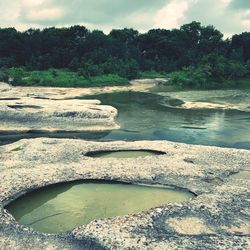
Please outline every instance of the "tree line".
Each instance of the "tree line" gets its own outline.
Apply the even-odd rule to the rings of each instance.
[[[11,68],[22,68],[29,71],[56,69],[67,69],[87,79],[93,77],[111,74],[130,79],[139,77],[140,72],[148,71],[170,73],[174,83],[186,86],[201,86],[206,85],[208,81],[219,82],[225,80],[235,80],[250,76],[250,31],[235,35],[230,39],[223,39],[223,34],[213,26],[203,26],[198,21],[183,25],[178,29],[167,30],[163,29],[154,29],[142,34],[133,29],[114,29],[108,35],[98,30],[89,31],[86,27],[77,25],[67,28],[60,28],[30,29],[21,33],[14,28],[0,28],[0,79],[6,77],[5,73]]]

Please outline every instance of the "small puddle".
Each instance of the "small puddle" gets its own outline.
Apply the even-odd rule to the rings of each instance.
[[[6,105],[10,108],[15,109],[28,109],[26,108],[35,109],[41,109],[42,107],[35,105]]]
[[[11,100],[20,100],[20,98],[8,97],[3,97],[5,98],[0,98],[0,101]]]
[[[152,156],[166,154],[164,153],[159,151],[143,150],[123,150],[119,151],[103,151],[89,152],[85,155],[95,158],[135,158],[139,157]]]
[[[250,180],[250,170],[244,170],[242,171],[241,171],[237,173],[232,175],[231,177],[235,179],[239,179]]]
[[[192,193],[171,188],[145,185],[135,185],[116,182],[92,181],[73,182],[54,185],[44,188],[39,189],[19,198],[11,203],[6,208],[12,214],[19,223],[31,227],[37,231],[49,233],[56,233],[68,231],[80,225],[89,223],[93,220],[136,213],[155,207],[172,202],[181,202],[194,197]]]

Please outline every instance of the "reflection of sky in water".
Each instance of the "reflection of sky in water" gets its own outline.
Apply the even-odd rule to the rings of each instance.
[[[210,145],[250,149],[250,135],[249,131],[250,123],[250,112],[244,112],[233,110],[208,110],[203,109],[197,110],[192,109],[188,110],[169,107],[170,101],[174,99],[169,97],[169,93],[161,93],[161,96],[151,93],[127,92],[118,92],[116,93],[104,94],[92,96],[88,96],[89,99],[100,99],[102,103],[116,107],[119,112],[117,120],[121,127],[119,130],[100,132],[64,133],[50,134],[25,134],[0,136],[0,145],[8,142],[12,142],[22,138],[39,137],[53,137],[78,138],[92,140],[167,140],[195,144]],[[179,98],[190,101],[229,102],[235,102],[246,105],[250,97],[250,93],[239,90],[232,90],[223,91],[220,90],[216,91],[193,91],[170,93],[175,98]]]
[[[21,224],[27,225],[32,227],[36,230],[44,232],[62,232],[70,230],[79,225],[86,224],[95,219],[105,218],[134,213],[142,211],[171,202],[180,202],[194,197],[191,193],[173,189],[122,184],[105,184],[100,182],[92,183],[87,183],[73,182],[55,185],[30,193],[25,196],[18,199],[9,205],[7,208]]]
[[[197,144],[224,146],[229,147],[250,148],[250,135],[248,129],[250,126],[250,117],[248,112],[217,110],[188,110],[172,108],[160,105],[162,102],[161,98],[166,99],[162,101],[166,103],[170,97],[161,97],[149,94],[129,93],[118,93],[114,94],[105,94],[95,97],[102,100],[104,104],[114,105],[119,111],[118,122],[121,126],[120,130],[111,132],[103,139],[110,140],[118,139],[133,140],[147,139],[156,140],[162,139]]]

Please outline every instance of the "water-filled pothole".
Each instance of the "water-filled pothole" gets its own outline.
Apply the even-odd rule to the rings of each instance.
[[[85,155],[88,156],[95,158],[132,158],[149,156],[162,155],[166,153],[158,151],[150,150],[119,150],[117,151],[95,151],[86,153]]]
[[[239,179],[250,180],[250,170],[243,170],[237,173],[232,175],[231,177],[235,179]]]
[[[0,98],[0,101],[13,100],[20,100],[20,98],[10,97],[2,97],[4,98]]]
[[[42,107],[35,105],[21,105],[17,104],[19,105],[6,105],[10,108],[15,109],[28,109],[26,108],[35,109],[41,109]]]
[[[128,184],[116,182],[92,181],[73,182],[54,185],[36,190],[21,197],[9,204],[6,208],[15,218],[19,223],[24,225],[29,226],[38,231],[50,233],[56,233],[71,230],[77,226],[88,223],[93,220],[135,213],[147,210],[151,208],[172,202],[180,202],[195,197],[192,193],[185,191],[173,189],[169,187],[158,187]]]

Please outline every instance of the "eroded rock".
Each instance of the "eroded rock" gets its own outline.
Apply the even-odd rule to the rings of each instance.
[[[39,139],[22,140],[12,144],[2,146],[0,152],[0,170],[1,174],[0,193],[1,207],[22,194],[40,187],[55,183],[81,179],[92,179],[115,180],[137,183],[169,185],[190,190],[199,195],[195,198],[181,203],[169,204],[140,213],[101,220],[95,220],[87,225],[76,228],[71,232],[57,235],[51,235],[35,232],[31,229],[17,224],[11,215],[5,209],[0,209],[0,240],[2,245],[10,244],[14,249],[27,245],[26,249],[41,248],[41,242],[46,242],[46,246],[52,246],[59,249],[64,244],[66,249],[74,249],[94,246],[92,249],[232,249],[236,247],[243,249],[249,249],[249,220],[250,216],[249,203],[249,181],[230,178],[230,174],[249,167],[250,161],[250,152],[246,150],[230,149],[190,145],[163,141],[115,142],[89,142],[80,140],[60,139]],[[103,159],[89,157],[85,155],[92,151],[143,150],[156,150],[166,153],[161,155],[122,159],[109,158]],[[215,178],[220,178],[223,182],[210,182],[204,181],[211,177],[211,172]],[[192,158],[192,162],[183,160]]]
[[[203,220],[197,217],[193,217],[181,218],[176,217],[178,218],[171,218],[166,220],[167,225],[173,228],[177,233],[187,235],[194,235],[209,234],[214,233],[205,223]]]
[[[111,106],[99,105],[101,101],[95,100],[59,100],[37,99],[27,97],[16,100],[6,99],[0,101],[0,118],[1,122],[0,127],[0,131],[27,131],[31,130],[42,131],[73,131],[96,130],[108,130],[115,129],[119,127],[114,120],[117,114],[117,110]]]

